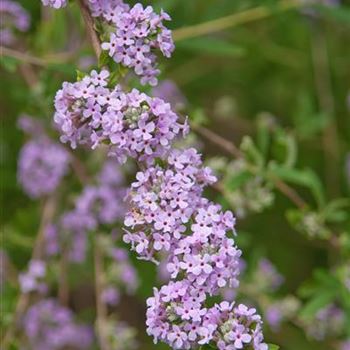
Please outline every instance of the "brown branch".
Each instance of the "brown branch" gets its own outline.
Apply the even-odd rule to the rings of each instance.
[[[67,271],[69,266],[67,250],[66,247],[63,247],[62,250],[59,265],[59,281],[58,294],[58,298],[60,302],[60,304],[67,307],[69,302],[69,285],[67,277]]]
[[[277,178],[271,177],[271,181],[273,182],[277,189],[294,203],[298,208],[303,209],[307,206],[307,204],[301,196],[291,187],[281,180]]]
[[[78,3],[84,20],[87,32],[87,34],[97,57],[98,60],[100,56],[102,51],[101,47],[101,43],[99,38],[94,28],[94,20],[92,17],[89,9],[85,3],[84,0],[78,0]]]
[[[213,143],[217,145],[228,153],[232,155],[237,158],[241,158],[242,154],[238,147],[236,147],[236,145],[210,130],[202,126],[194,124],[191,124],[191,128],[200,135],[204,137]]]
[[[56,206],[56,200],[54,194],[44,202],[41,220],[32,255],[31,260],[38,260],[43,258],[43,245],[45,237],[45,230],[49,223],[52,221],[54,214]],[[4,349],[7,349],[11,341],[15,335],[17,330],[18,324],[22,315],[23,315],[27,308],[30,300],[30,293],[21,293],[17,302],[12,322],[6,332],[2,341],[2,345]]]
[[[68,62],[71,57],[72,59],[72,53],[68,52],[56,53],[51,55],[47,55],[47,57],[39,57],[31,55],[30,53],[18,51],[8,47],[0,46],[0,56],[10,57],[16,59],[21,62],[41,67],[45,67],[51,64],[56,64]]]
[[[102,300],[102,295],[104,283],[103,258],[103,256],[100,250],[99,241],[100,234],[96,233],[95,237],[94,248],[94,256],[95,278],[95,288],[96,310],[97,315],[96,320],[97,335],[101,350],[110,350],[105,334],[105,325],[107,318],[107,309],[106,304]]]
[[[244,156],[240,150],[234,143],[227,140],[221,136],[206,128],[195,124],[191,124],[191,128],[196,132],[214,144],[218,146],[224,150],[229,154],[236,158],[241,158]],[[280,179],[270,176],[270,179],[274,184],[277,189],[294,203],[297,207],[301,209],[306,208],[307,204],[301,196],[291,187]],[[225,190],[221,187],[219,189],[221,193]],[[253,168],[251,172],[255,172]]]

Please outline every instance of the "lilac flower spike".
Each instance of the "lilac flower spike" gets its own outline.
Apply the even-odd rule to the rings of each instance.
[[[158,68],[156,51],[160,51],[162,55],[168,58],[170,57],[175,48],[170,30],[166,28],[163,22],[170,20],[170,16],[162,10],[160,14],[156,14],[151,6],[143,7],[142,4],[138,3],[131,7],[120,0],[86,0],[94,17],[99,17],[109,24],[109,37],[102,43],[102,47],[114,61],[125,67],[132,69],[134,73],[140,77],[142,86],[148,84],[152,86],[157,85],[158,81],[157,76],[161,73]],[[56,8],[60,8],[66,6],[67,0],[42,0],[43,4]]]
[[[223,302],[213,305],[207,299],[218,294],[224,288],[237,289],[241,251],[235,246],[235,219],[232,213],[223,209],[203,196],[204,189],[217,181],[210,168],[204,166],[199,153],[194,149],[173,149],[174,141],[186,135],[189,130],[187,123],[180,124],[177,114],[173,112],[171,105],[158,98],[151,97],[135,89],[125,93],[120,85],[111,88],[109,71],[103,70],[100,72],[94,71],[76,83],[64,83],[62,89],[57,92],[55,102],[55,121],[62,133],[61,142],[69,142],[74,149],[78,145],[87,145],[94,149],[106,144],[109,148],[109,154],[122,163],[129,158],[134,158],[140,168],[126,195],[127,209],[124,222],[125,228],[124,242],[129,243],[140,259],[157,262],[160,256],[167,256],[166,267],[170,275],[170,281],[159,289],[154,289],[154,295],[147,300],[147,333],[154,337],[154,342],[163,341],[175,349],[194,349],[207,344],[222,350],[235,350],[249,347],[255,350],[268,350],[263,338],[261,318],[254,309],[241,304]],[[121,1],[89,0],[92,15],[101,18],[110,26],[109,37],[101,46],[118,63],[132,69],[141,79],[141,84],[156,85],[158,72],[154,50],[159,49],[166,58],[170,56],[174,48],[170,31],[164,27],[163,22],[171,18],[163,12],[159,15],[155,14],[151,6],[144,8],[140,3],[131,8]],[[113,199],[99,193],[101,210],[87,216],[92,227],[98,222],[110,222]],[[91,213],[96,192],[88,188],[77,202],[75,213]],[[117,299],[116,291],[105,289],[104,297],[112,302]]]
[[[154,341],[163,340],[175,349],[188,349],[205,344],[215,345],[221,350],[234,350],[249,346],[256,350],[264,350],[268,348],[263,341],[261,317],[255,314],[255,310],[242,305],[234,307],[224,303],[208,308],[206,298],[218,294],[221,288],[237,288],[241,252],[233,243],[235,219],[231,212],[224,212],[220,206],[203,197],[205,187],[217,182],[209,167],[203,165],[200,154],[193,148],[179,150],[171,148],[174,139],[188,132],[188,127],[177,122],[178,117],[164,101],[150,97],[136,90],[126,93],[118,86],[112,90],[104,87],[109,75],[102,73],[93,72],[81,81],[73,84],[65,83],[63,89],[57,93],[55,119],[63,132],[63,141],[70,141],[73,146],[86,143],[93,147],[106,142],[110,148],[110,154],[123,162],[129,157],[135,158],[142,168],[136,175],[126,197],[128,208],[125,218],[126,233],[124,239],[141,259],[156,261],[164,252],[168,256],[166,265],[171,277],[170,282],[159,290],[154,289],[154,296],[148,299],[147,332],[154,337]],[[89,206],[88,194],[78,206],[83,213]],[[102,82],[95,77],[101,77]]]
[[[156,157],[162,156],[170,147],[172,140],[186,129],[177,122],[178,117],[171,109],[169,104],[159,99],[150,97],[134,89],[129,93],[122,92],[120,86],[110,89],[105,86],[109,73],[104,70],[98,74],[94,71],[79,82],[73,83],[64,83],[62,89],[57,92],[55,102],[56,112],[54,118],[62,133],[61,141],[70,143],[73,148],[80,144],[87,144],[94,148],[103,143],[109,143],[111,153],[115,155],[121,162],[125,162],[127,157],[138,158],[142,161],[150,161]]]
[[[102,49],[108,51],[108,53],[116,62],[121,64],[126,67],[133,69],[136,74],[141,77],[141,85],[149,84],[153,86],[157,85],[158,81],[156,77],[160,72],[157,68],[157,58],[154,51],[159,49],[165,57],[169,58],[174,50],[174,45],[170,30],[163,25],[163,21],[170,21],[170,16],[162,11],[160,15],[156,14],[151,6],[144,7],[139,3],[130,9],[127,5],[116,2],[115,7],[109,4],[101,7],[99,11],[94,12],[101,16],[112,26],[113,30],[108,41],[103,42]]]

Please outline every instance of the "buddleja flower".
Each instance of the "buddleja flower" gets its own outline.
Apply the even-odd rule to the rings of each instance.
[[[94,148],[101,144],[106,143],[110,145],[111,152],[123,163],[129,157],[137,158],[141,161],[150,160],[163,155],[170,147],[171,142],[178,134],[186,129],[177,122],[178,117],[171,109],[169,104],[159,99],[150,97],[134,89],[128,93],[122,92],[119,85],[112,89],[107,87],[109,73],[105,69],[99,73],[92,71],[90,75],[75,83],[64,83],[62,89],[57,92],[55,102],[56,113],[54,118],[62,132],[61,141],[70,142],[73,149],[79,144],[87,144]]]
[[[110,27],[106,32],[110,33],[102,44],[102,49],[107,51],[109,56],[122,65],[133,70],[135,74],[141,77],[141,84],[145,85],[148,84],[155,86],[158,82],[157,77],[161,71],[157,67],[157,58],[156,51],[160,51],[165,57],[169,58],[174,50],[174,46],[171,31],[164,26],[163,21],[170,21],[170,16],[162,10],[160,14],[155,13],[151,6],[143,8],[142,4],[138,3],[132,7],[119,0],[88,0],[88,4],[94,17],[101,17]],[[44,5],[48,5],[57,9],[66,5],[66,0],[42,0]]]
[[[26,346],[36,350],[59,350],[65,348],[70,348],[86,350],[92,345],[93,336],[91,329],[85,326],[79,325],[74,322],[73,313],[68,309],[63,307],[54,299],[45,299],[30,307],[23,319],[23,326],[27,339]]]
[[[63,177],[67,174],[70,157],[67,151],[60,145],[53,142],[46,137],[41,137],[41,138],[29,141],[24,145],[20,152],[18,163],[18,180],[27,194],[32,198],[38,198],[51,193],[55,190],[60,183]]]
[[[107,50],[109,55],[118,63],[133,70],[137,75],[141,77],[141,84],[157,85],[157,76],[160,72],[157,68],[157,57],[154,50],[160,50],[165,57],[170,57],[174,49],[174,46],[170,30],[163,25],[163,21],[171,20],[169,15],[162,11],[160,15],[156,14],[151,6],[144,8],[139,2],[131,9],[118,1],[111,4],[109,3],[93,13],[102,16],[112,27],[109,39],[102,43],[102,49]]]
[[[235,307],[233,303],[224,302],[215,305],[209,309],[204,306],[206,298],[205,292],[201,288],[196,288],[188,281],[172,282],[158,290],[154,289],[154,297],[147,299],[147,333],[153,336],[155,342],[162,341],[168,344],[175,349],[189,349],[196,348],[201,345],[209,344],[215,346],[220,350],[230,350],[241,349],[246,346],[252,346],[253,349],[259,350],[263,350],[267,349],[267,345],[263,343],[263,339],[261,329],[262,324],[260,316],[256,314],[256,310],[247,308],[245,305],[241,304]]]
[[[130,233],[125,236],[127,240],[141,256],[148,257],[152,251],[158,251],[162,250],[169,251],[175,247],[174,244],[182,237],[185,230],[184,224],[188,223],[189,219],[197,207],[201,205],[201,194],[205,185],[214,182],[215,178],[208,169],[201,167],[201,162],[199,154],[193,149],[187,149],[182,152],[178,151],[171,151],[167,159],[171,164],[164,169],[160,166],[151,167],[143,172],[138,172],[136,176],[137,181],[132,184],[128,197],[130,203],[131,209],[126,215],[125,225],[135,229],[135,234]],[[142,232],[137,228],[147,225],[149,232]],[[148,243],[147,247],[142,242],[146,239]]]
[[[30,21],[28,13],[25,11],[21,5],[14,1],[8,0],[1,0],[0,7],[0,15],[1,19],[0,26],[0,41],[2,45],[10,45],[14,43],[15,37],[15,31],[17,30],[23,32],[27,31],[29,29]]]

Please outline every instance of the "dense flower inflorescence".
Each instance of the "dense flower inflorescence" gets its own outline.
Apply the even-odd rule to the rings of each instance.
[[[57,350],[69,348],[86,350],[91,346],[93,338],[92,331],[88,327],[76,324],[74,321],[72,312],[70,310],[63,307],[54,299],[45,299],[30,307],[25,316],[24,315],[23,327],[27,337],[28,343],[27,345],[32,349],[41,350]]]
[[[29,30],[30,21],[28,13],[25,11],[21,5],[14,1],[8,0],[2,0],[0,4],[0,15],[1,19],[0,30],[0,41],[2,45],[12,45],[15,39],[14,33],[14,29],[23,32]]]
[[[94,148],[103,143],[111,144],[111,151],[122,163],[128,157],[137,158],[141,161],[150,160],[163,155],[170,147],[171,142],[181,131],[186,129],[177,122],[178,117],[171,109],[169,104],[159,99],[150,97],[134,89],[128,93],[122,92],[119,85],[112,89],[107,87],[109,74],[105,69],[99,73],[92,71],[90,75],[75,83],[64,83],[62,89],[58,91],[55,101],[56,112],[54,117],[63,134],[61,138],[63,142],[70,142],[73,148],[78,144],[87,144]]]
[[[126,198],[129,208],[125,219],[126,233],[123,238],[142,259],[156,261],[159,255],[164,253],[168,255],[167,267],[172,280],[159,291],[155,290],[155,296],[147,301],[149,306],[147,317],[148,332],[156,340],[162,340],[175,348],[188,348],[202,344],[215,344],[224,350],[239,349],[249,343],[255,350],[266,349],[261,332],[261,320],[259,316],[252,316],[255,312],[245,315],[253,318],[243,322],[239,311],[246,307],[241,306],[222,311],[223,305],[207,308],[207,297],[219,294],[220,288],[234,288],[238,286],[239,263],[241,253],[234,244],[234,218],[231,212],[223,212],[220,205],[215,204],[203,197],[203,189],[217,181],[210,168],[203,166],[200,155],[192,148],[181,150],[171,149],[175,137],[188,132],[188,127],[177,122],[177,115],[171,110],[170,105],[159,99],[150,97],[135,90],[125,94],[118,85],[113,89],[107,88],[109,75],[107,71],[94,72],[75,84],[65,83],[63,89],[57,93],[55,119],[63,132],[63,141],[70,141],[72,146],[86,142],[94,148],[101,143],[108,144],[113,155],[123,162],[128,156],[136,159],[142,170],[138,172]],[[117,296],[109,289],[104,296],[112,299]],[[221,330],[221,323],[226,324],[228,335]],[[89,201],[84,201],[80,208],[89,207]],[[199,333],[190,330],[195,326]],[[243,323],[233,327],[238,321]],[[209,315],[213,321],[208,322]]]
[[[134,73],[140,77],[143,85],[149,84],[153,86],[158,84],[157,76],[161,73],[157,66],[157,60],[156,51],[159,50],[165,57],[169,58],[174,50],[174,46],[171,31],[164,26],[163,21],[170,21],[170,16],[162,10],[160,14],[155,13],[151,6],[144,7],[139,3],[131,7],[120,0],[88,0],[88,4],[93,16],[102,18],[108,26],[109,37],[103,38],[102,49],[107,51],[110,57],[123,66],[132,69]],[[66,0],[42,0],[43,4],[56,8],[60,8],[66,5]]]
[[[256,309],[250,309],[242,304],[234,308],[234,303],[223,302],[207,309],[203,306],[206,296],[203,290],[194,287],[187,281],[182,282],[171,282],[159,290],[155,290],[155,296],[148,299],[147,322],[147,332],[154,337],[155,341],[161,340],[169,344],[175,349],[189,349],[196,348],[201,345],[208,344],[215,345],[220,350],[230,350],[241,349],[246,345],[258,350],[263,350],[267,349],[267,345],[263,342],[262,329],[261,331],[262,323],[260,316],[256,314]]]
[[[144,7],[139,3],[130,9],[127,5],[114,7],[110,6],[102,10],[102,15],[114,29],[108,40],[102,44],[102,49],[107,50],[109,55],[118,63],[133,70],[137,75],[141,77],[141,85],[149,84],[154,86],[158,83],[157,76],[161,72],[157,68],[157,57],[154,50],[160,50],[165,57],[170,57],[174,49],[174,45],[171,34],[171,31],[164,26],[163,21],[171,20],[169,15],[162,11],[160,15],[156,14],[151,6]]]
[[[19,155],[18,174],[18,180],[27,194],[32,198],[38,198],[51,193],[55,190],[68,171],[69,159],[69,153],[60,145],[45,137],[42,137],[28,141],[23,147]]]
[[[203,196],[204,188],[217,182],[210,168],[203,166],[200,156],[194,148],[179,150],[172,149],[173,141],[188,132],[187,122],[180,124],[170,105],[161,99],[149,97],[135,89],[125,93],[120,85],[115,86],[107,69],[100,72],[93,71],[76,83],[64,83],[55,100],[55,121],[62,133],[61,140],[70,143],[73,148],[82,144],[95,148],[103,144],[109,147],[109,153],[123,163],[130,157],[135,159],[140,169],[126,196],[129,209],[125,218],[126,233],[123,238],[142,259],[156,261],[161,256],[167,255],[166,267],[170,275],[170,282],[154,292],[154,296],[148,299],[147,322],[147,332],[154,337],[154,341],[163,340],[175,349],[197,348],[201,345],[209,344],[221,350],[241,349],[247,346],[256,350],[264,350],[268,347],[263,341],[262,322],[255,309],[250,309],[242,304],[235,306],[226,302],[209,307],[208,298],[218,294],[222,288],[236,288],[238,284],[239,265],[241,253],[234,244],[234,228],[235,220],[231,212],[224,212],[220,205],[211,202]],[[133,70],[141,79],[142,84],[156,85],[158,73],[154,49],[158,49],[168,58],[174,49],[170,31],[164,27],[163,21],[171,19],[163,12],[159,15],[155,14],[152,7],[138,4],[131,8],[121,1],[88,0],[93,16],[101,18],[104,22],[102,26],[105,30],[102,46],[115,61]],[[103,222],[113,208],[113,199],[99,195],[99,206],[102,210],[95,212],[91,209],[96,201],[96,193],[88,189],[77,202],[75,212],[87,213],[85,222],[92,226],[97,217]],[[115,303],[118,297],[115,289],[109,287],[102,293],[106,303]],[[109,206],[103,206],[104,200]]]

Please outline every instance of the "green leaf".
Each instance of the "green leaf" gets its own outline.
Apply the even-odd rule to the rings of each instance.
[[[347,209],[350,205],[350,199],[346,198],[339,198],[334,200],[327,204],[322,213],[326,221],[331,222],[341,222],[346,220],[349,216],[349,210]]]
[[[76,79],[77,81],[81,81],[86,75],[87,74],[77,69],[76,72]]]
[[[322,184],[318,177],[314,172],[314,171],[308,168],[302,170],[289,168],[277,165],[276,163],[270,163],[270,170],[274,175],[283,180],[292,183],[308,188],[312,193],[317,203],[321,207],[323,207],[325,203],[325,198]]]
[[[254,142],[250,136],[244,136],[241,143],[240,148],[244,154],[248,162],[258,166],[258,167],[262,167],[264,163],[264,160],[262,155],[260,151],[256,146]]]
[[[270,128],[272,116],[268,113],[262,113],[258,115],[257,124],[257,134],[256,139],[257,145],[265,159],[266,159],[270,142]]]
[[[113,88],[116,86],[119,80],[120,75],[119,71],[114,71],[110,74],[108,84],[108,87]]]
[[[108,65],[109,59],[110,61],[110,55],[109,57],[108,51],[102,51],[98,60],[98,67],[101,68],[104,66]]]
[[[188,51],[193,51],[197,53],[207,54],[211,55],[220,56],[227,56],[231,57],[242,56],[245,52],[243,48],[228,42],[224,41],[220,39],[208,38],[199,38],[188,40],[180,41],[177,45],[177,49],[182,49]]]
[[[268,350],[279,350],[280,348],[278,345],[269,343],[268,346]]]
[[[307,319],[305,320],[312,318],[316,313],[319,310],[330,303],[335,299],[336,295],[338,292],[334,287],[332,290],[320,291],[308,302],[302,310],[300,314],[301,319]]]
[[[296,163],[297,159],[297,146],[295,138],[292,134],[288,132],[283,129],[278,129],[276,132],[276,141],[277,145],[281,147],[282,151],[283,161],[284,166],[290,168],[294,167]]]

